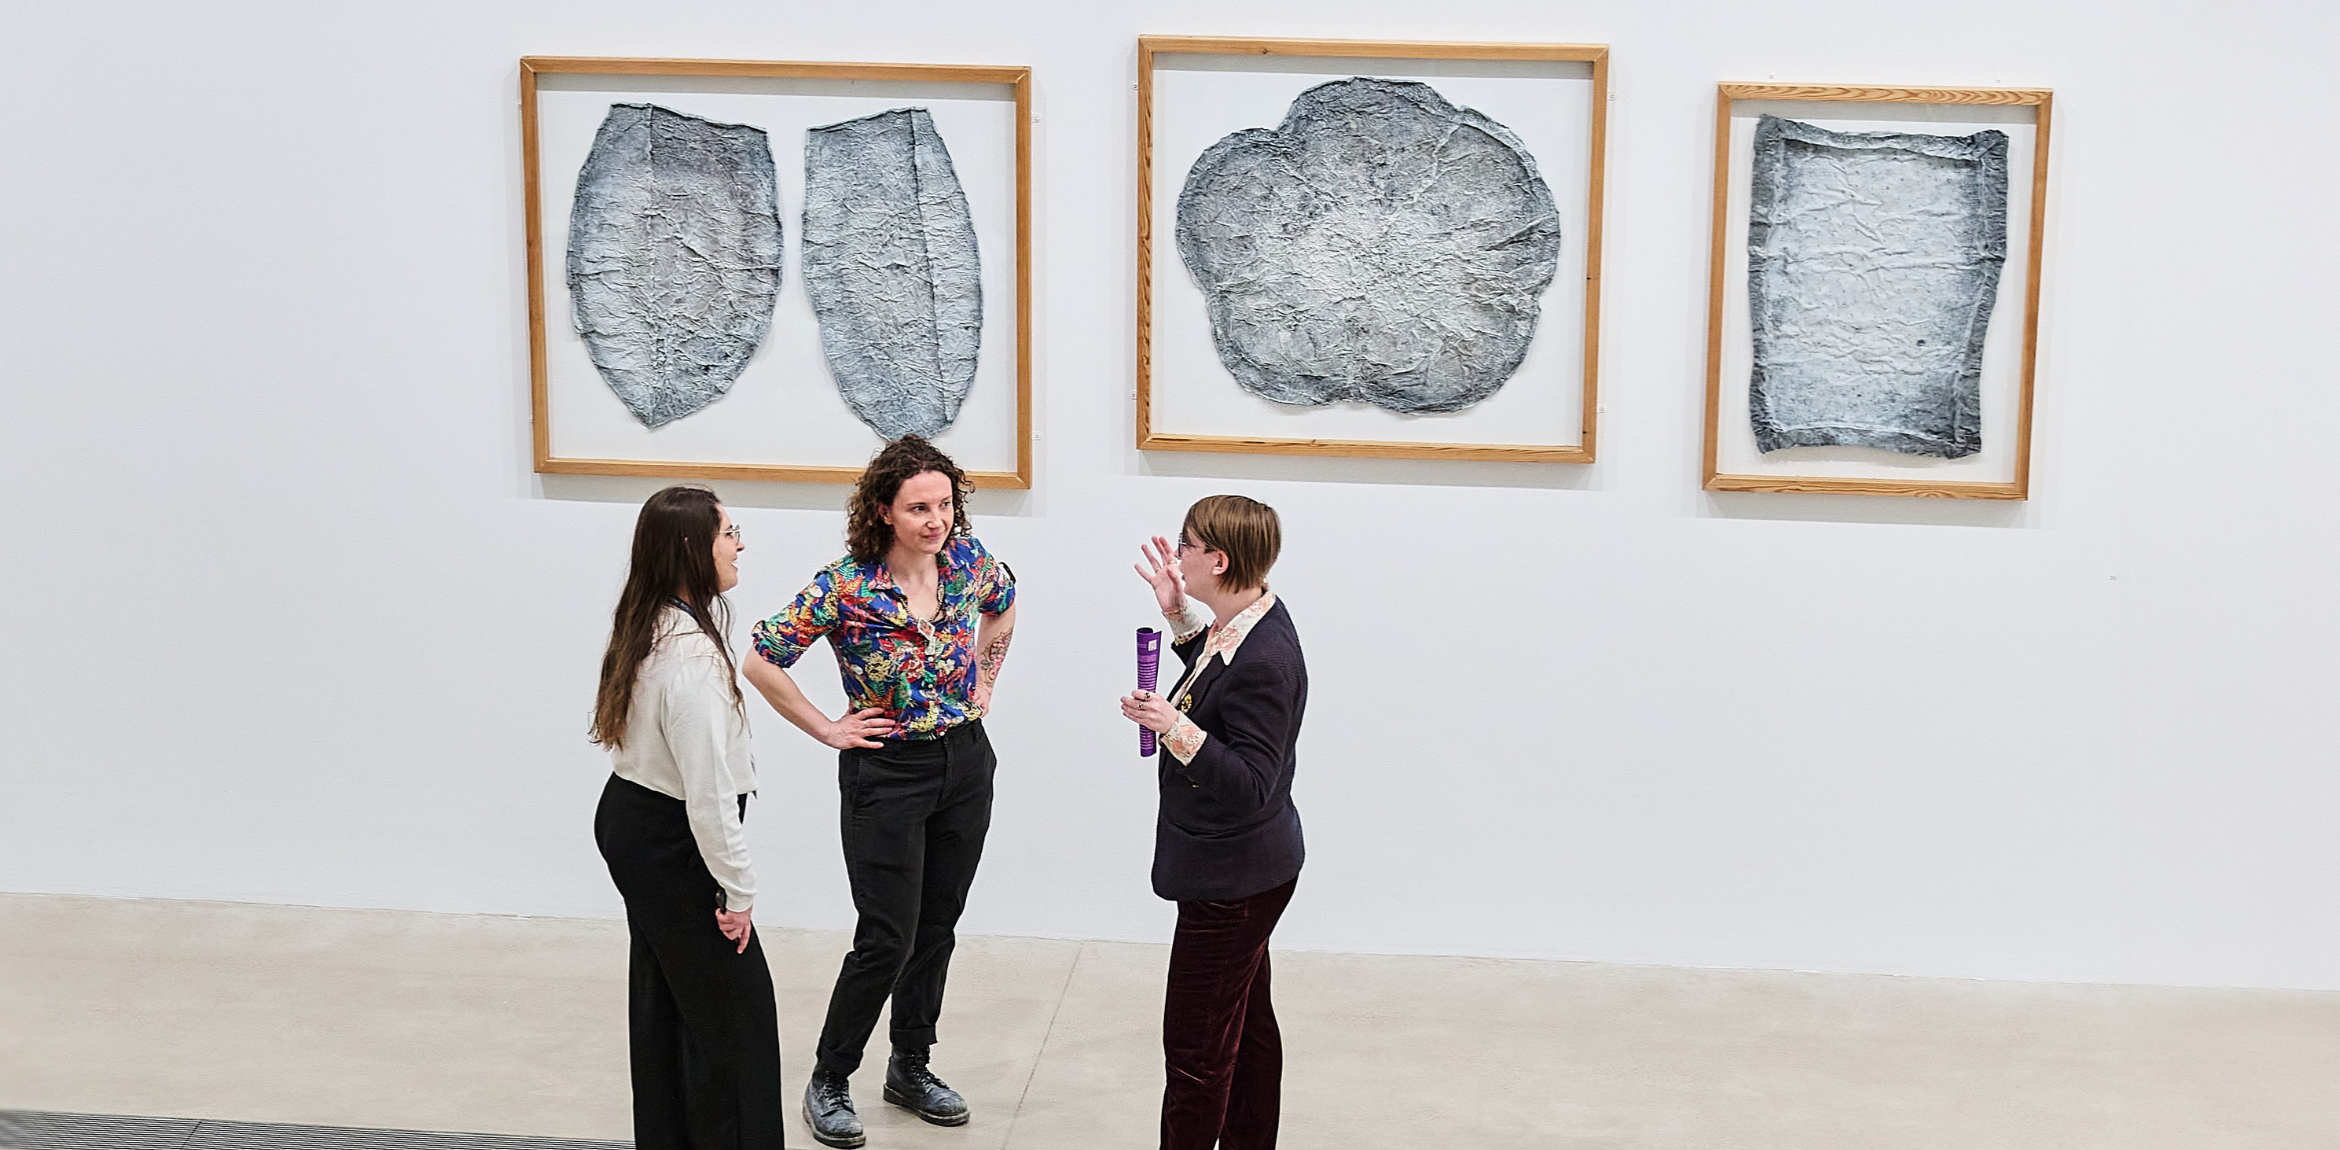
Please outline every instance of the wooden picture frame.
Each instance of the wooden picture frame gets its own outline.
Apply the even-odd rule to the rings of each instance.
[[[1011,290],[995,294],[990,268],[985,269],[984,357],[1010,352],[995,345],[992,311],[1007,303],[1014,309],[1004,329],[1013,336],[1011,373],[977,376],[976,389],[1013,380],[1013,413],[985,408],[984,465],[966,468],[976,487],[1026,489],[1032,487],[1031,69],[1023,66],[951,65],[530,56],[520,60],[519,87],[526,235],[534,471],[541,474],[638,476],[847,484],[856,481],[867,453],[828,448],[829,458],[813,462],[614,457],[561,454],[554,420],[565,414],[556,399],[548,334],[547,215],[540,105],[558,85],[613,84],[612,91],[653,90],[657,82],[721,94],[726,84],[780,99],[790,98],[789,82],[822,98],[847,99],[893,91],[950,92],[944,85],[978,85],[983,99],[1011,105],[1012,158],[1003,146],[991,166],[1012,172],[1012,203],[990,202],[990,218],[1013,220]],[[803,292],[801,271],[795,261],[801,205],[782,199],[785,250],[780,306],[787,306],[789,291]],[[786,169],[790,156],[774,135],[775,166]],[[870,431],[867,446],[872,453],[883,441]],[[728,395],[705,410],[714,412],[734,397]],[[1012,464],[1005,437],[1012,421]],[[773,350],[770,335],[755,357]],[[573,169],[548,177],[573,178]],[[988,266],[993,246],[982,249]]]
[[[1595,459],[1598,394],[1600,286],[1609,53],[1606,45],[1232,38],[1148,35],[1140,38],[1138,57],[1137,146],[1136,443],[1140,450],[1398,458],[1589,463]],[[1178,186],[1156,189],[1157,71],[1163,57],[1286,58],[1297,67],[1308,60],[1419,61],[1426,69],[1457,62],[1584,65],[1590,84],[1582,186],[1564,189],[1570,203],[1582,203],[1582,239],[1563,234],[1563,242],[1582,245],[1581,316],[1545,309],[1533,340],[1543,344],[1548,332],[1564,326],[1581,350],[1566,356],[1566,370],[1576,376],[1557,385],[1567,390],[1552,402],[1574,426],[1574,442],[1442,442],[1373,437],[1272,434],[1253,429],[1217,434],[1168,425],[1157,408],[1167,381],[1158,362],[1155,237],[1157,197],[1166,194],[1174,205]],[[1214,372],[1230,391],[1240,389],[1215,359],[1204,368],[1191,354],[1192,376]],[[1544,298],[1574,298],[1562,290],[1574,264],[1563,247],[1563,269]],[[1505,383],[1506,390],[1535,383],[1516,374]],[[1167,269],[1183,269],[1174,252],[1162,261]],[[1166,178],[1184,180],[1183,167]],[[1188,164],[1194,157],[1181,155],[1174,162]],[[1328,80],[1338,73],[1314,70]]]
[[[1716,111],[1703,469],[1703,488],[1710,491],[1790,492],[2013,500],[2028,499],[2034,393],[2048,186],[2052,91],[2032,88],[1851,86],[1766,83],[1720,83]],[[1736,351],[1744,341],[1746,264],[1744,257],[1748,219],[1734,123],[1751,114],[1742,102],[1792,102],[1776,106],[1823,108],[1850,121],[1844,110],[1867,104],[1893,110],[1879,115],[1995,118],[2020,127],[2027,108],[2032,139],[2027,149],[2010,140],[2008,255],[2024,260],[2021,279],[1998,282],[1991,341],[2001,340],[1993,363],[2014,362],[1993,377],[1991,364],[1984,366],[1984,449],[1989,450],[1994,417],[2010,443],[2009,454],[1976,479],[1944,475],[1943,461],[1886,461],[1887,453],[1867,448],[1804,448],[1799,451],[1841,453],[1825,462],[1826,474],[1794,474],[1817,467],[1812,463],[1750,468],[1744,463],[1747,449],[1724,442],[1744,430],[1750,446],[1754,434],[1726,420],[1725,411],[1743,415],[1747,377]],[[2013,406],[2010,418],[1993,416],[1988,407],[1994,385]],[[2022,330],[2008,338],[1996,328],[2008,318],[2019,319]],[[2028,204],[2019,232],[2016,204]],[[1914,112],[1910,105],[1931,105],[1941,111]],[[2020,283],[2020,297],[2008,290]]]

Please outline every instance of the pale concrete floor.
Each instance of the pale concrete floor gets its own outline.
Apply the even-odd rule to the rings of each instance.
[[[2340,994],[2032,984],[1278,952],[1275,987],[1288,1045],[1283,1145],[1299,1150],[1445,1145],[1742,1150],[1976,1150],[1980,1148],[2295,1150],[2340,1144]],[[0,895],[0,1107],[601,1138],[630,1137],[623,1034],[625,933],[615,922]],[[976,1119],[963,1129],[932,1128],[878,1101],[876,1059],[855,1081],[873,1148],[1148,1148],[1155,1139],[1163,946],[975,936],[961,941],[936,1068],[968,1097]],[[769,930],[789,1086],[800,1089],[844,935]]]

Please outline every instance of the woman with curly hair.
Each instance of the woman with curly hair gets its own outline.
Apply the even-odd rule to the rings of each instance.
[[[849,501],[846,556],[824,568],[788,607],[755,626],[746,676],[779,715],[839,753],[841,843],[858,918],[853,945],[835,984],[803,1106],[815,1139],[831,1147],[859,1147],[866,1139],[846,1085],[890,996],[892,1046],[882,1096],[933,1124],[955,1126],[969,1120],[967,1103],[928,1069],[956,926],[977,867],[990,818],[995,758],[981,724],[1013,634],[1014,576],[972,536],[963,499],[972,487],[949,457],[919,436],[907,435],[882,449],[863,472]],[[833,720],[808,701],[786,670],[825,635],[836,655],[848,700],[846,713]]]

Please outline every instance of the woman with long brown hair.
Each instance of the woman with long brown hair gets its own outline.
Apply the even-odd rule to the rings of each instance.
[[[803,1109],[816,1140],[832,1147],[861,1147],[866,1138],[847,1085],[889,997],[891,1047],[882,1096],[933,1124],[966,1124],[970,1108],[928,1067],[958,920],[971,886],[990,820],[996,759],[982,725],[1013,632],[1014,575],[974,538],[963,501],[971,485],[945,453],[913,434],[882,448],[861,475],[848,509],[848,555],[825,567],[786,609],[757,625],[745,675],[780,715],[838,751],[842,846],[858,919],[853,944],[834,987]],[[786,670],[825,635],[836,655],[849,701],[846,713],[833,720],[808,701]]]
[[[729,606],[722,594],[737,585],[741,534],[711,490],[672,486],[649,498],[637,518],[628,577],[615,611],[593,716],[592,740],[608,749],[614,766],[595,819],[596,840],[625,904],[630,936],[629,1021],[635,1143],[639,1150],[775,1150],[784,1146],[785,1115],[772,981],[751,920],[756,887],[741,823],[755,785],[747,722],[728,643]]]

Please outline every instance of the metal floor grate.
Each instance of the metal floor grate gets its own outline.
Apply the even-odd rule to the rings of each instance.
[[[9,1110],[0,1110],[0,1150],[632,1150],[632,1142],[220,1121],[214,1120]]]

